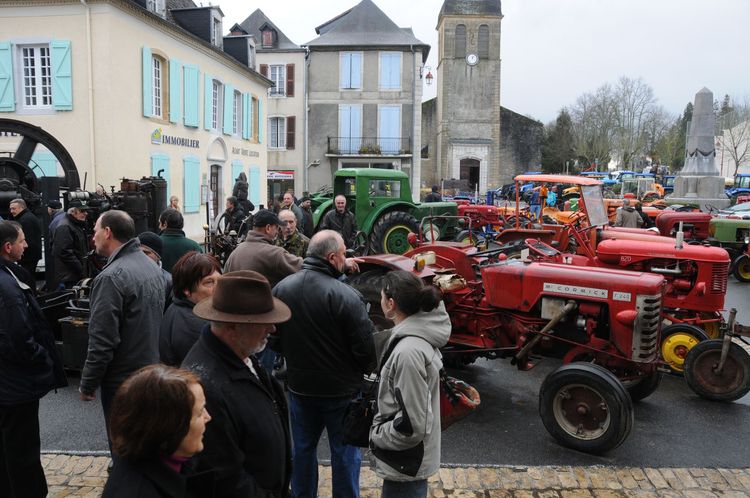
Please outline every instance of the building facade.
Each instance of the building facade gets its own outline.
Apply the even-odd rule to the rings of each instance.
[[[427,184],[437,185],[447,181],[457,190],[482,193],[510,182],[516,174],[539,165],[541,157],[542,124],[501,107],[501,22],[503,18],[500,0],[445,0],[439,13],[437,26],[439,43],[437,74],[437,97],[423,104],[423,125],[422,176]]]
[[[317,38],[307,43],[309,69],[307,91],[308,115],[305,190],[313,191],[322,186],[331,185],[334,172],[343,167],[367,167],[390,168],[406,172],[410,177],[414,198],[418,199],[421,182],[420,162],[422,111],[422,72],[430,47],[416,38],[410,29],[399,27],[370,0],[364,0],[351,9],[316,28]]]
[[[221,11],[217,6],[197,7],[189,0],[8,1],[0,5],[0,117],[20,120],[39,126],[59,140],[75,161],[81,179],[86,178],[85,188],[119,186],[119,179],[158,175],[167,179],[168,195],[178,195],[184,212],[188,236],[200,237],[207,213],[213,217],[224,210],[224,197],[231,194],[233,179],[244,170],[250,182],[250,200],[257,204],[265,202],[267,158],[265,129],[270,81],[252,68],[254,56],[251,38],[234,44],[230,53],[225,52]],[[33,156],[46,175],[59,174],[55,157],[38,147]],[[12,137],[0,137],[0,150],[13,149]]]
[[[261,10],[257,9],[248,18],[231,30],[232,34],[243,31],[247,33],[255,39],[257,64],[260,73],[273,81],[274,85],[268,91],[267,131],[268,164],[267,177],[268,196],[276,198],[291,189],[299,198],[304,190],[305,140],[305,50],[290,40]]]

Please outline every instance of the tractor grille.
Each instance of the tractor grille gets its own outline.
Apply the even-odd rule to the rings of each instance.
[[[661,322],[661,295],[637,295],[636,306],[638,315],[634,323],[633,333],[632,354],[632,360],[640,362],[649,362],[656,358],[658,346],[659,327]]]
[[[727,290],[728,270],[728,265],[724,263],[715,263],[712,267],[711,283],[709,292],[712,294],[725,294]]]

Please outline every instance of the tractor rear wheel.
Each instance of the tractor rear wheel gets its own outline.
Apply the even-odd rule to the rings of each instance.
[[[351,276],[348,280],[348,283],[362,294],[365,302],[369,304],[369,316],[375,325],[377,330],[381,330],[392,327],[393,323],[385,318],[380,305],[382,284],[382,280],[386,273],[385,269],[375,269]]]
[[[733,401],[742,397],[750,391],[750,355],[739,345],[733,342],[730,345],[727,358],[721,373],[717,373],[715,369],[720,360],[723,340],[719,338],[700,342],[688,354],[685,363],[685,378],[689,386],[695,393],[704,398],[716,401]]]
[[[634,420],[633,404],[630,396],[620,381],[612,373],[600,366],[588,363],[572,363],[563,366],[548,375],[542,384],[539,396],[539,411],[545,428],[562,445],[584,452],[598,454],[614,449],[624,442],[632,428]]]
[[[377,254],[382,253],[402,254],[410,249],[407,238],[410,233],[419,233],[419,226],[417,220],[407,212],[399,211],[393,211],[385,214],[374,225],[370,240],[371,253]]]
[[[694,325],[686,324],[673,324],[663,328],[660,349],[662,358],[668,365],[672,373],[680,376],[684,370],[685,359],[691,349],[697,345],[700,341],[704,341],[710,339],[704,330]]]
[[[738,281],[746,283],[750,281],[750,256],[747,254],[743,254],[736,258],[733,264],[733,274]]]
[[[461,242],[467,244],[481,245],[486,242],[486,238],[482,232],[475,230],[470,234],[470,230],[463,230],[458,233],[454,239],[457,242]]]

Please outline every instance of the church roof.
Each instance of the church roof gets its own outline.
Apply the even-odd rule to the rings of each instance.
[[[445,0],[442,7],[439,15],[439,19],[446,15],[490,15],[502,17],[501,6],[501,0]]]
[[[320,36],[303,45],[311,47],[344,47],[355,46],[366,47],[370,46],[375,47],[397,46],[402,47],[414,46],[423,49],[423,59],[427,57],[430,46],[416,38],[410,28],[400,28],[381,10],[370,0],[362,0],[359,4],[321,25],[316,27],[316,31]]]
[[[253,35],[258,42],[256,48],[259,53],[265,51],[260,43],[261,39],[261,30],[266,27],[269,27],[276,31],[278,43],[272,48],[275,49],[287,50],[292,49],[300,49],[300,47],[289,39],[260,9],[257,9],[239,25],[250,35]]]

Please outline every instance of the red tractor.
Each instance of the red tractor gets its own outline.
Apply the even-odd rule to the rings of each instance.
[[[447,362],[469,364],[479,357],[508,358],[521,370],[531,369],[538,355],[561,358],[564,365],[546,377],[540,389],[539,410],[546,429],[562,444],[584,452],[601,453],[619,446],[628,436],[633,424],[633,403],[655,392],[661,378],[658,350],[662,302],[666,285],[664,277],[659,274],[590,267],[585,271],[569,263],[561,263],[509,260],[498,250],[478,251],[473,247],[462,243],[439,242],[421,246],[404,255],[382,255],[365,257],[360,265],[362,272],[350,280],[370,304],[372,319],[381,326],[389,326],[380,311],[380,281],[385,272],[397,269],[412,271],[421,278],[443,289],[444,302],[451,318],[452,334],[444,353]],[[726,368],[718,388],[723,399],[736,399],[750,390],[750,361],[732,348],[725,361],[732,368]],[[703,363],[714,357],[702,358]]]

